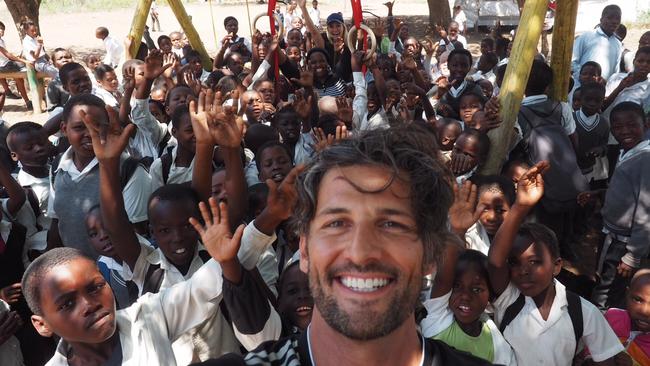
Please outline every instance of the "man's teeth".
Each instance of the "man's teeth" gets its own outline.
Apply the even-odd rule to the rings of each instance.
[[[341,283],[346,287],[354,291],[363,292],[372,292],[377,290],[385,286],[389,283],[389,279],[377,279],[379,278],[371,279],[366,279],[347,277],[341,278]]]
[[[186,252],[186,249],[184,248],[180,248],[176,250],[175,253],[176,254],[182,254]]]

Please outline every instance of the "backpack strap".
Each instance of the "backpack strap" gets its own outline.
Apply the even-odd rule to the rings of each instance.
[[[122,190],[124,189],[138,167],[141,166],[140,160],[132,157],[128,157],[121,165],[120,172],[120,182]]]
[[[578,341],[582,338],[584,330],[583,314],[582,309],[580,296],[574,293],[567,290],[566,295],[568,307],[568,311],[572,324],[574,330],[574,334],[576,342],[576,348],[578,345]]]
[[[50,177],[52,187],[54,187],[55,178],[57,173],[57,170],[61,160],[63,153],[61,153],[56,156],[51,162]]]
[[[158,155],[159,157],[163,155],[167,146],[167,145],[171,138],[171,134],[168,130],[158,145]]]
[[[167,183],[169,177],[171,166],[173,162],[172,154],[173,146],[169,146],[168,148],[167,146],[167,152],[161,156],[162,178],[164,184],[168,184]]]
[[[199,250],[198,254],[203,263],[205,263],[209,261],[212,257],[211,256],[207,251],[203,250]]]
[[[145,276],[142,292],[143,295],[149,292],[154,293],[158,293],[163,280],[164,270],[158,265],[150,265]]]
[[[503,334],[506,328],[522,310],[525,304],[525,298],[523,294],[520,294],[518,298],[510,305],[506,308],[503,319],[501,321],[499,328],[500,332]]]

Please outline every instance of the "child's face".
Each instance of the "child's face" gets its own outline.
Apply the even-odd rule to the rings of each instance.
[[[228,34],[231,34],[236,35],[238,31],[238,22],[235,20],[230,20],[229,22],[225,24],[225,28]]]
[[[644,332],[650,332],[650,287],[646,276],[636,280],[628,290],[626,296],[627,309],[631,319],[633,330]]]
[[[193,97],[191,89],[183,87],[179,88],[178,87],[173,89],[168,93],[170,93],[169,98],[169,103],[166,107],[166,112],[168,116],[172,116],[177,107],[183,106],[188,104]]]
[[[154,103],[149,103],[149,109],[151,113],[159,122],[167,124],[169,123],[169,118],[164,112],[158,104]]]
[[[190,263],[194,255],[199,236],[188,221],[190,217],[198,218],[197,209],[193,202],[169,201],[165,201],[158,199],[153,199],[149,208],[149,214],[151,235],[154,237],[164,255],[170,262],[176,266],[184,266]]]
[[[167,54],[172,52],[172,41],[169,39],[164,38],[160,40],[159,45],[160,48],[163,53]]]
[[[202,74],[202,70],[203,70],[200,58],[196,57],[187,59],[190,70],[196,75],[200,75],[201,72]]]
[[[494,50],[492,46],[493,45],[488,42],[482,41],[480,45],[481,54],[485,54],[489,53],[494,52]]]
[[[479,217],[479,220],[488,234],[492,236],[496,234],[508,213],[510,209],[510,205],[507,201],[504,194],[499,190],[491,187],[482,192],[479,197],[478,205],[484,207]]]
[[[94,71],[101,63],[101,61],[95,56],[89,56],[87,60],[87,66],[91,69],[89,70]]]
[[[284,114],[277,118],[276,128],[282,137],[283,141],[290,144],[295,144],[300,136],[300,123],[295,115]]]
[[[460,126],[456,123],[450,123],[445,125],[442,131],[441,136],[441,150],[446,151],[452,150],[453,147],[461,132]]]
[[[283,274],[283,279],[282,284],[279,290],[278,303],[278,309],[281,316],[289,321],[292,325],[297,327],[301,330],[305,330],[311,321],[313,306],[313,298],[310,292],[308,276],[300,270],[298,265],[291,265]]]
[[[514,284],[521,292],[524,296],[535,297],[543,293],[553,282],[553,278],[560,272],[562,261],[560,258],[553,259],[548,249],[542,244],[532,242],[528,237],[517,236],[509,258],[511,279]]]
[[[468,94],[461,97],[459,107],[460,115],[464,123],[471,123],[472,118],[475,113],[479,111],[483,108],[481,101],[477,96]]]
[[[493,84],[488,80],[484,79],[483,79],[478,82],[478,83],[483,93],[486,98],[491,98],[493,94],[494,88]]]
[[[289,46],[293,46],[300,47],[300,46],[302,42],[302,36],[300,31],[299,30],[297,31],[290,31],[287,35],[287,45]],[[302,26],[298,27],[293,27],[296,28],[301,28]]]
[[[116,332],[115,301],[111,289],[92,260],[85,258],[76,258],[64,264],[59,265],[47,272],[40,283],[41,289],[40,303],[43,315],[32,315],[32,322],[41,335],[48,336],[54,333],[70,343],[98,344],[106,341]]]
[[[31,37],[34,38],[38,36],[38,27],[34,25],[32,25],[28,27],[26,31],[26,34]]]
[[[459,322],[465,324],[470,324],[478,320],[484,311],[489,301],[489,288],[486,279],[475,270],[469,270],[464,272],[461,276],[455,278],[451,295],[449,301],[449,306],[454,314],[455,319]]]
[[[170,34],[170,37],[173,48],[177,49],[181,49],[183,45],[182,44],[182,36],[181,34],[177,32],[174,32]]]
[[[297,64],[299,64],[301,60],[301,52],[298,46],[291,46],[287,48],[287,56],[289,59]]]
[[[232,54],[228,62],[228,67],[235,75],[239,75],[243,70],[244,63],[242,58],[241,55],[237,54]]]
[[[295,29],[300,29],[303,27],[303,23],[301,18],[297,17],[293,17],[291,21],[291,26]]]
[[[456,24],[451,24],[448,29],[448,35],[450,40],[456,40],[458,37],[459,30],[459,26]]]
[[[69,72],[68,77],[68,82],[64,85],[64,89],[69,92],[71,96],[75,96],[84,93],[91,93],[92,89],[92,82],[87,72],[84,68],[80,67]]]
[[[600,74],[595,66],[589,65],[587,65],[582,68],[579,75],[579,80],[581,84],[585,84],[591,81],[597,81],[599,80]]]
[[[458,173],[465,174],[478,165],[479,161],[479,145],[475,138],[465,135],[461,134],[458,138],[453,147],[451,156],[453,160],[455,155],[463,155],[471,160],[471,165],[468,169]]]
[[[72,55],[67,51],[59,51],[53,54],[53,65],[58,69],[59,69],[64,65],[68,63],[72,62]]]
[[[12,140],[12,146],[16,147],[15,151],[11,152],[12,159],[15,161],[20,161],[23,166],[28,167],[41,168],[46,166],[50,153],[50,147],[51,145],[45,136],[37,131],[32,131],[25,133],[14,133],[10,135]]]
[[[220,202],[222,201],[227,202],[227,192],[225,188],[225,182],[226,174],[225,170],[221,170],[216,172],[212,174],[211,188],[211,192],[212,196]]]
[[[454,84],[455,80],[459,85],[464,80],[471,67],[471,63],[469,59],[464,55],[459,54],[455,54],[452,58],[448,59],[449,79],[450,83]]]
[[[261,95],[264,102],[267,103],[274,103],[275,99],[275,91],[273,83],[269,81],[265,81],[261,83],[260,83],[257,89],[257,92]]]
[[[367,97],[368,101],[367,104],[368,114],[371,115],[377,112],[380,108],[381,104],[377,90],[377,89],[374,83],[373,83],[367,87]]]
[[[273,146],[263,150],[259,157],[260,161],[260,168],[259,177],[260,181],[264,182],[268,179],[271,179],[278,183],[282,182],[284,178],[288,175],[292,167],[291,159],[288,155],[285,149],[279,146]]]
[[[320,52],[316,52],[311,54],[308,62],[309,69],[314,72],[316,78],[320,80],[324,80],[327,76],[329,72],[329,65],[327,60],[324,55]],[[337,25],[338,23],[333,22]]]
[[[613,34],[621,23],[621,13],[617,11],[613,10],[607,12],[603,14],[600,20],[600,25],[602,29],[605,33],[609,35]]]
[[[574,111],[580,110],[582,106],[581,95],[582,94],[581,90],[577,90],[579,91],[575,91],[572,98],[572,107]]]
[[[650,73],[650,53],[644,52],[646,53],[637,53],[633,62],[634,70],[635,73],[646,74]]]
[[[257,121],[260,117],[263,111],[263,103],[261,95],[255,91],[248,91],[243,94],[242,99],[242,106],[250,122]]]
[[[196,138],[194,134],[193,129],[191,122],[191,118],[189,114],[183,114],[178,124],[178,128],[172,128],[172,135],[177,139],[179,147],[184,149],[188,151],[194,152],[196,145]]]
[[[627,151],[640,143],[644,138],[644,122],[639,115],[631,111],[621,111],[611,115],[611,133],[620,144],[624,151]]]
[[[603,102],[605,95],[595,90],[587,90],[586,92],[582,92],[580,98],[582,111],[588,116],[590,116],[600,112]]]
[[[98,208],[91,211],[87,214],[85,223],[90,242],[95,251],[101,255],[112,258],[116,256],[115,250],[109,237],[107,232],[104,228],[100,210]]]
[[[74,153],[80,157],[93,158],[94,154],[91,137],[79,113],[82,110],[100,120],[105,121],[105,112],[96,106],[78,105],[73,107],[68,120],[63,123],[61,128],[63,133],[68,139]]]
[[[117,91],[119,84],[118,79],[115,73],[116,72],[108,72],[104,75],[104,79],[99,80],[100,85],[106,90],[110,92],[114,92]]]

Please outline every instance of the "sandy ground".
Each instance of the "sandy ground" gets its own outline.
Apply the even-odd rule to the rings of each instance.
[[[40,18],[41,26],[46,48],[51,50],[57,47],[70,48],[78,60],[90,52],[103,53],[103,43],[94,37],[96,26],[107,26],[113,36],[123,40],[130,27],[134,9],[117,9],[111,11],[99,12],[50,14],[42,12]],[[249,19],[247,15],[247,7],[243,4],[220,4],[215,0],[210,8],[209,2],[193,2],[185,7],[210,54],[216,53],[219,41],[225,34],[223,27],[223,19],[231,14],[240,20],[240,34],[249,36]],[[428,6],[424,0],[398,0],[394,6],[395,15],[406,18],[412,32],[417,36],[423,36],[427,23]],[[26,120],[31,120],[42,123],[47,119],[47,114],[35,115],[25,110],[22,100],[7,100],[2,118],[11,123]],[[13,21],[3,1],[0,5],[0,20],[8,26],[4,39],[9,50],[15,53],[20,53],[20,44],[16,29],[12,27]],[[322,20],[333,11],[341,11],[347,19],[353,15],[348,0],[338,0],[336,1],[322,1],[320,7]],[[163,5],[160,9],[162,27],[166,34],[180,28],[170,8]],[[364,9],[380,16],[386,16],[386,8],[381,4],[386,0],[364,0]],[[266,4],[262,5],[250,0],[249,8],[251,21],[259,14],[266,11]],[[626,40],[627,45],[636,45],[644,29],[631,29]],[[478,50],[478,43],[485,34],[470,34],[470,48],[475,54]],[[151,35],[154,40],[163,33],[156,32]],[[267,23],[261,20],[260,27],[263,31],[262,24],[268,27]],[[213,31],[213,18],[216,31],[216,40]],[[594,22],[598,21],[596,15]]]

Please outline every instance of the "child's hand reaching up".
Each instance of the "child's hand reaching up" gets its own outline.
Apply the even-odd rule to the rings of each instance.
[[[145,59],[144,75],[145,79],[150,80],[154,80],[160,76],[163,72],[174,64],[175,58],[173,53],[163,55],[163,53],[159,50],[153,50]]]
[[[239,148],[242,140],[244,125],[243,121],[236,115],[238,100],[238,94],[236,90],[232,95],[234,102],[233,106],[223,106],[223,99],[220,92],[214,94],[210,89],[206,93],[200,92],[198,102],[191,100],[189,106],[193,129],[197,140],[197,144],[201,143],[217,145],[221,147],[234,148]]]
[[[122,153],[128,144],[130,138],[135,131],[135,125],[129,124],[122,129],[117,112],[111,106],[106,106],[106,110],[108,114],[108,123],[105,122],[103,117],[96,110],[89,110],[90,114],[80,110],[80,115],[91,136],[93,148],[96,157],[100,163],[108,161],[118,161]]]
[[[521,206],[532,207],[541,199],[544,193],[544,183],[542,175],[551,165],[546,161],[541,161],[535,165],[522,175],[517,184],[517,191],[516,204]]]
[[[214,260],[219,262],[222,268],[224,278],[231,282],[236,284],[240,283],[242,274],[241,265],[237,257],[237,253],[239,249],[245,225],[238,226],[234,234],[231,232],[228,214],[227,204],[224,202],[218,203],[214,197],[209,197],[210,213],[205,202],[200,202],[199,207],[205,227],[196,219],[192,217],[189,220],[193,227],[198,232],[205,247]]]
[[[477,186],[473,184],[469,181],[465,181],[460,187],[456,184],[452,184],[454,195],[454,201],[448,212],[450,225],[453,232],[463,239],[465,234],[469,228],[477,222],[483,209],[482,206],[477,207],[477,203],[478,191]]]

